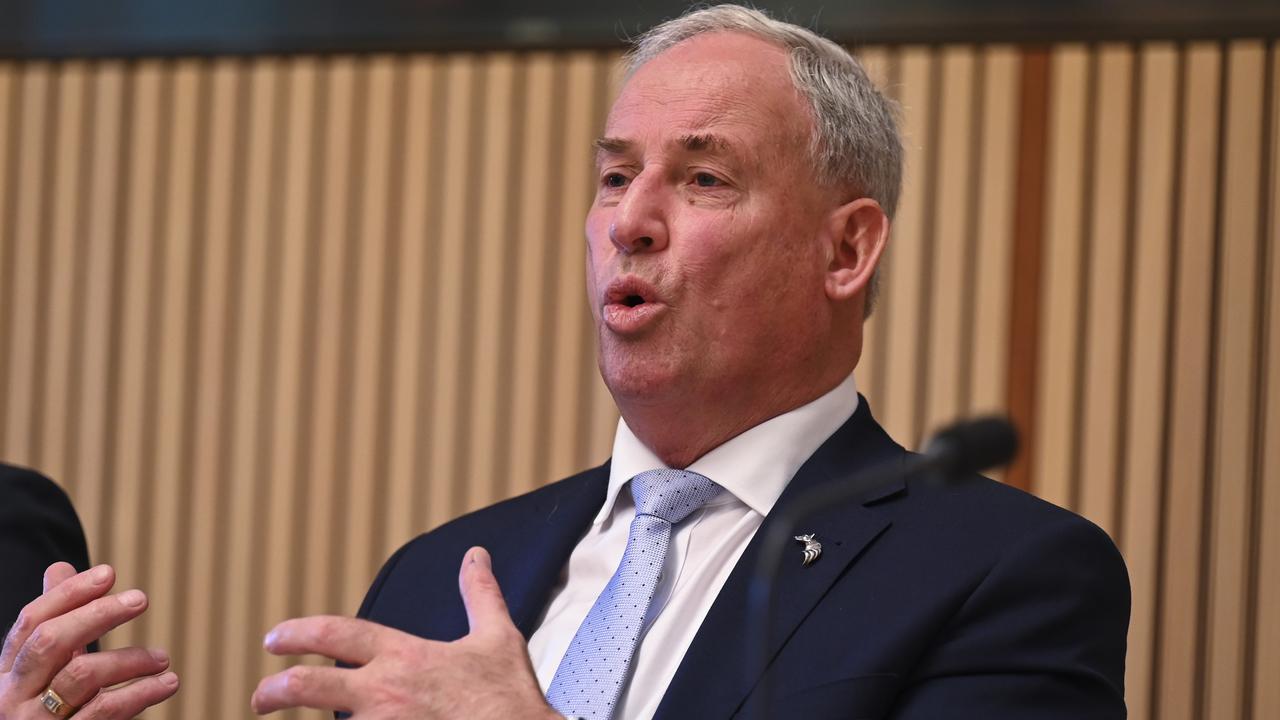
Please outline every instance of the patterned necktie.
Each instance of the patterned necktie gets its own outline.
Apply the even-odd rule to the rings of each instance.
[[[568,716],[605,720],[611,718],[629,669],[665,560],[673,526],[718,494],[721,488],[703,475],[683,470],[659,469],[638,474],[630,482],[637,513],[631,525],[627,543],[620,565],[591,609],[567,649],[547,692],[548,701],[558,711]]]

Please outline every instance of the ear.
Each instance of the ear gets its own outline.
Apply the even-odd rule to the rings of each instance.
[[[878,202],[869,198],[859,198],[835,209],[829,218],[828,235],[830,242],[830,261],[826,276],[825,292],[832,301],[848,301],[868,287],[886,245],[889,233],[890,221]]]

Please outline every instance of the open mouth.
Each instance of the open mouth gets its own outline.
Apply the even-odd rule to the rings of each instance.
[[[631,294],[621,298],[621,304],[631,308],[637,307],[645,302],[644,298],[641,295]]]

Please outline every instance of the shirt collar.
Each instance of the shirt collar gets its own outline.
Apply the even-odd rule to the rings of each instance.
[[[786,486],[805,461],[856,411],[859,400],[853,374],[830,391],[805,405],[766,421],[744,432],[705,454],[687,468],[709,478],[760,515],[767,515]],[[668,467],[634,435],[624,419],[620,418],[615,435],[608,490],[602,507],[594,520],[595,525],[602,523],[613,514],[618,496],[628,480],[644,471]],[[722,504],[714,499],[710,505]]]

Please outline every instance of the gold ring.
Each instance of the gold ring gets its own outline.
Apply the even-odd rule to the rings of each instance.
[[[61,718],[67,718],[73,715],[79,709],[67,704],[50,686],[39,696],[38,700],[43,708],[56,717]]]

